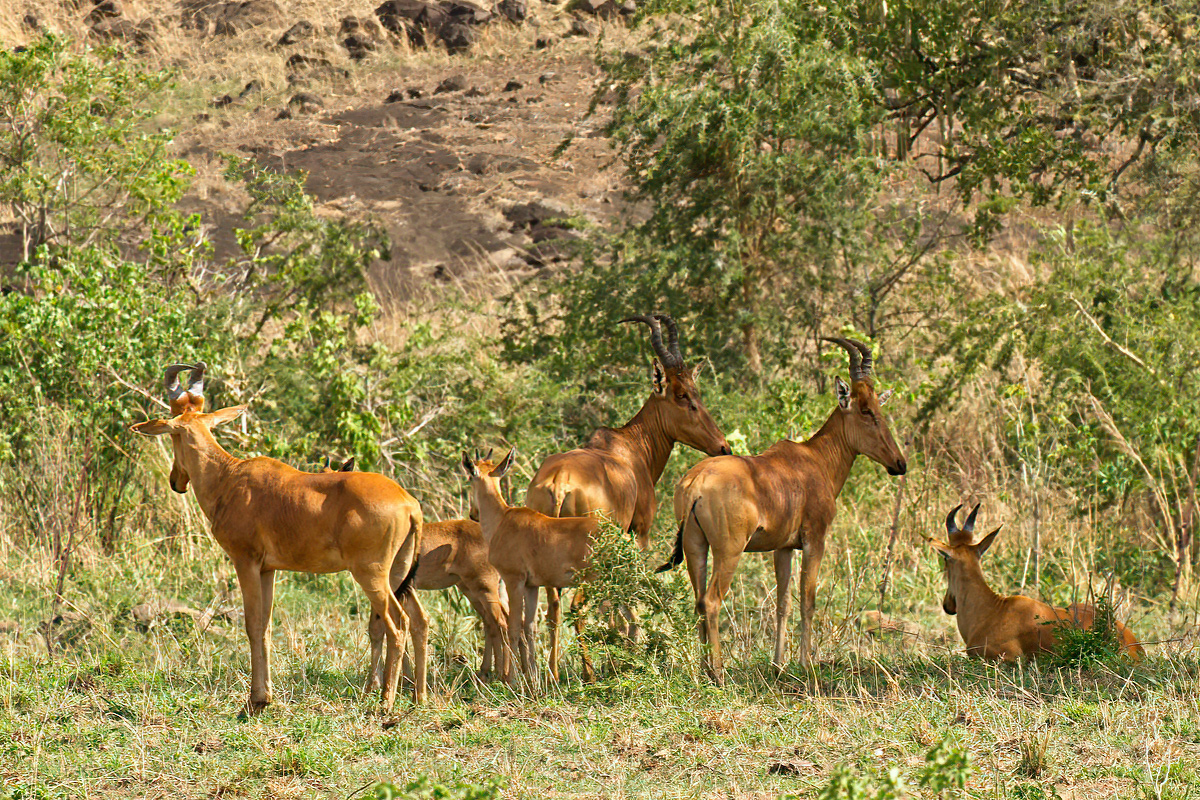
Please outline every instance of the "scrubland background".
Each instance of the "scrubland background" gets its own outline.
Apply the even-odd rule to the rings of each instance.
[[[613,4],[511,4],[459,53],[384,27],[370,2],[12,2],[0,23],[0,479],[0,778],[7,797],[415,796],[1190,797],[1198,793],[1195,493],[1198,469],[1197,140],[1200,124],[1195,13],[1154,3],[843,3],[657,0],[624,14]],[[519,692],[474,680],[479,626],[455,592],[424,597],[433,618],[431,704],[383,719],[362,691],[367,643],[359,593],[347,576],[286,575],[276,595],[274,707],[251,721],[239,716],[249,674],[236,580],[192,498],[168,490],[169,447],[131,435],[128,424],[162,414],[161,369],[173,361],[207,360],[212,405],[251,404],[249,419],[219,437],[235,455],[268,454],[309,469],[328,454],[392,476],[421,500],[428,519],[465,515],[465,482],[454,467],[464,448],[520,448],[509,490],[517,501],[540,461],[632,416],[651,390],[646,335],[616,320],[654,309],[677,317],[686,358],[708,362],[699,379],[705,402],[738,453],[812,433],[834,407],[831,377],[845,373],[845,354],[818,342],[822,335],[853,335],[876,347],[878,385],[898,390],[886,409],[911,465],[902,483],[861,458],[842,495],[821,575],[815,670],[769,671],[774,581],[764,556],[747,556],[725,610],[733,665],[727,687],[715,688],[699,674],[686,579],[644,574],[670,551],[672,486],[701,454],[678,447],[661,482],[653,551],[641,559],[616,545],[601,578],[646,595],[647,645],[631,648],[594,626],[606,646],[599,683],[582,685],[572,647],[564,684]],[[950,506],[982,502],[980,530],[1005,526],[984,567],[994,588],[1063,603],[1102,595],[1149,645],[1142,665],[1103,657],[1005,668],[968,662],[940,602],[944,578],[921,537],[939,534]]]

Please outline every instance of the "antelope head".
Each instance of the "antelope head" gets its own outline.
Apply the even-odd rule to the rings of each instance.
[[[699,367],[687,368],[679,349],[678,326],[670,315],[656,313],[651,315],[636,315],[621,320],[621,322],[642,322],[650,328],[650,340],[657,356],[652,366],[653,393],[646,406],[655,409],[664,433],[670,438],[712,456],[727,455],[731,453],[727,440],[702,402],[696,382]],[[667,343],[663,343],[663,330],[666,326]]]
[[[843,415],[844,427],[847,442],[854,453],[864,455],[881,465],[892,475],[903,475],[906,471],[906,459],[894,440],[881,408],[893,394],[891,390],[876,394],[872,374],[873,361],[870,348],[860,341],[838,337],[822,337],[826,341],[837,344],[847,351],[849,358],[851,383],[847,384],[840,376],[835,380],[839,407]]]
[[[992,544],[1000,530],[999,526],[976,544],[972,544],[975,521],[979,507],[978,503],[971,511],[961,529],[957,526],[956,517],[961,508],[961,504],[950,511],[946,520],[947,542],[929,539],[929,543],[941,556],[948,586],[942,605],[945,612],[950,615],[956,615],[958,608],[958,598],[969,584],[984,581],[980,564],[983,555]]]
[[[223,409],[210,413],[198,413],[190,410],[172,418],[148,421],[131,426],[133,431],[148,436],[171,435],[174,457],[169,479],[171,489],[181,494],[187,491],[191,473],[200,467],[200,454],[213,440],[210,428],[232,421],[241,415],[248,407],[243,405]]]
[[[481,491],[493,496],[503,498],[500,488],[500,479],[507,473],[514,463],[516,451],[515,445],[498,465],[491,461],[492,449],[482,456],[477,450],[474,460],[464,451],[461,464],[471,481],[469,519],[480,522],[479,499]]]
[[[204,361],[199,361],[194,365],[178,363],[168,366],[165,371],[164,384],[172,417],[177,417],[188,411],[203,413],[205,402],[203,391],[203,382],[206,365]],[[189,379],[186,389],[179,383],[179,372],[189,371]]]
[[[322,457],[321,466],[321,473],[350,472],[354,471],[355,463],[355,458],[353,457],[344,462],[338,470],[333,470],[330,456],[326,455]]]

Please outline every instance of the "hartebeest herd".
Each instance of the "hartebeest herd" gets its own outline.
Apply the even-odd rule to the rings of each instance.
[[[271,617],[275,571],[349,572],[369,598],[371,655],[365,690],[379,683],[384,710],[392,709],[399,672],[411,673],[416,703],[425,699],[428,619],[415,591],[459,587],[483,622],[484,643],[480,678],[497,675],[511,682],[536,680],[538,589],[546,589],[550,635],[549,674],[559,679],[560,592],[587,577],[592,545],[603,519],[613,521],[647,550],[657,503],[655,488],[678,441],[706,454],[678,483],[673,500],[678,537],[666,571],[686,560],[709,676],[723,680],[720,610],[743,552],[773,552],[777,584],[774,666],[786,666],[793,552],[802,551],[800,662],[810,666],[817,576],[836,501],[859,454],[879,464],[891,475],[904,475],[907,466],[882,410],[891,391],[876,392],[871,347],[850,338],[825,338],[848,353],[850,382],[836,378],[836,405],[820,429],[805,442],[781,440],[756,456],[736,455],[701,400],[694,368],[684,364],[675,320],[662,313],[622,319],[647,325],[654,353],[651,396],[625,427],[597,430],[583,447],[545,458],[526,492],[525,506],[509,505],[499,483],[515,463],[515,447],[500,462],[463,453],[461,465],[469,480],[471,519],[425,523],[419,503],[395,482],[379,474],[353,471],[353,459],[334,472],[327,458],[320,472],[303,472],[269,457],[239,459],[223,449],[210,430],[240,417],[245,405],[205,412],[204,363],[170,365],[164,373],[170,418],[139,423],[132,430],[148,436],[170,435],[174,457],[168,482],[179,494],[191,487],[216,539],[233,562],[243,597],[251,660],[250,712],[257,712],[272,701],[270,669]],[[979,562],[999,530],[972,544],[977,505],[959,530],[954,509],[947,520],[948,541],[928,540],[943,559],[948,588],[942,607],[956,618],[969,656],[1008,661],[1054,649],[1061,625],[1091,628],[1097,615],[1090,605],[1055,608],[1027,597],[998,595],[986,584]],[[1144,652],[1127,626],[1115,624],[1123,652],[1136,659]],[[635,637],[634,610],[621,609]],[[414,644],[411,670],[405,644],[410,634]],[[593,673],[584,651],[584,678]]]

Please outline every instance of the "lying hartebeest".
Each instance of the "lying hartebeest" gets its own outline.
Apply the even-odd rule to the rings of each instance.
[[[478,522],[470,520],[449,520],[438,522],[425,522],[422,527],[419,557],[415,569],[405,572],[398,563],[393,566],[390,583],[396,596],[401,599],[410,618],[423,609],[409,602],[411,588],[424,591],[458,587],[481,618],[484,631],[484,647],[479,677],[486,680],[492,673],[494,661],[497,673],[504,674],[503,645],[507,623],[507,609],[501,598],[498,573],[488,560],[488,549]],[[371,653],[368,692],[374,680],[379,680],[379,665],[384,643],[384,630],[380,620],[373,616],[370,628]],[[344,462],[338,471],[349,472],[354,470],[354,457]],[[333,472],[328,455],[323,459],[323,471]],[[406,654],[404,661],[406,677],[412,671]],[[411,587],[404,584],[406,578],[410,579]]]
[[[655,488],[677,441],[713,456],[731,453],[728,443],[702,402],[693,370],[687,367],[679,350],[677,325],[668,314],[630,316],[620,322],[640,322],[649,326],[651,343],[657,357],[652,366],[653,392],[636,415],[622,429],[598,428],[582,448],[547,457],[537,471],[526,494],[526,506],[552,517],[579,516],[603,512],[622,529],[631,531],[644,551],[649,545],[649,536],[657,505]],[[551,642],[550,674],[558,680],[560,603],[557,589],[547,590]],[[663,324],[667,329],[667,344],[663,345]],[[585,662],[585,674],[591,671]]]
[[[478,515],[490,562],[504,581],[508,597],[508,630],[510,661],[507,672],[509,682],[516,685],[518,667],[529,681],[534,681],[538,588],[543,587],[560,589],[572,585],[586,566],[592,539],[601,522],[593,516],[551,517],[529,508],[509,506],[502,495],[499,481],[512,466],[515,456],[514,447],[497,466],[486,458],[473,460],[464,452],[462,466],[470,478],[473,510]]]
[[[209,429],[240,417],[245,405],[204,414],[189,410],[178,416],[136,424],[132,430],[148,436],[171,435],[174,457],[169,482],[174,492],[185,493],[190,483],[217,541],[233,561],[244,600],[246,629],[251,651],[251,689],[247,708],[255,714],[272,701],[270,670],[270,623],[276,570],[325,573],[349,570],[367,594],[374,614],[383,621],[388,650],[382,694],[384,711],[390,711],[394,703],[397,670],[402,657],[409,620],[389,589],[389,570],[398,563],[403,571],[410,570],[419,549],[422,518],[419,504],[392,480],[372,473],[304,473],[269,457],[238,459],[222,449]],[[424,618],[411,620],[417,661],[424,661]],[[417,702],[423,702],[426,686],[419,678],[414,689]]]
[[[947,615],[957,615],[957,625],[968,655],[980,659],[1011,661],[1053,651],[1056,646],[1056,632],[1063,624],[1089,630],[1095,624],[1096,610],[1092,605],[1076,603],[1067,608],[1058,608],[1028,597],[999,595],[988,586],[979,563],[999,532],[998,527],[975,545],[972,541],[978,505],[970,512],[961,530],[957,527],[956,517],[961,505],[951,510],[946,520],[948,543],[929,539],[929,543],[941,556],[948,584],[942,606]],[[1139,661],[1145,652],[1131,630],[1119,621],[1113,620],[1120,642],[1120,652]]]
[[[890,475],[902,475],[906,470],[906,460],[893,439],[881,409],[892,392],[876,393],[871,375],[872,355],[867,345],[851,339],[827,338],[849,353],[851,384],[836,379],[838,406],[821,428],[807,442],[779,441],[758,456],[724,456],[702,460],[683,477],[676,488],[674,505],[679,527],[675,552],[660,572],[679,564],[685,558],[695,595],[701,642],[710,644],[707,669],[718,684],[724,678],[719,626],[720,608],[743,552],[773,552],[777,582],[777,623],[773,664],[782,669],[791,601],[789,589],[794,549],[802,548],[801,593],[802,626],[800,652],[802,664],[811,665],[811,628],[815,604],[816,582],[827,530],[836,512],[836,500],[858,455],[864,455],[885,467]],[[707,574],[709,549],[713,559],[712,579]]]

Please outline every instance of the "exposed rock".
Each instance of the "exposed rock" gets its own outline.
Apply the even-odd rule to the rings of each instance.
[[[223,108],[232,104],[235,102],[235,98],[228,94],[221,97],[211,100],[211,105],[215,108]]]
[[[637,13],[638,9],[637,3],[633,0],[625,0],[619,5],[619,10],[622,15],[629,16]]]
[[[343,45],[347,50],[350,57],[355,60],[362,60],[377,49],[377,41],[364,34],[352,34],[344,40]]]
[[[579,11],[588,14],[605,18],[614,18],[620,14],[620,8],[614,0],[571,0],[567,7],[570,11]]]
[[[448,53],[455,54],[466,52],[476,42],[477,35],[474,28],[467,24],[454,22],[448,24],[441,29],[439,37],[446,47]]]
[[[389,104],[404,101],[408,97],[403,89],[393,89],[385,99],[384,102]]]
[[[324,106],[323,100],[318,96],[314,94],[306,92],[300,92],[293,96],[289,101],[288,106],[295,112],[303,114],[313,114],[318,113],[323,110]]]
[[[118,0],[100,0],[85,17],[85,21],[90,25],[94,25],[102,20],[111,19],[123,16],[123,9]]]
[[[535,44],[535,49],[544,49],[548,48],[554,44],[556,40],[554,37],[537,37]]]
[[[560,82],[561,79],[556,72],[548,72],[539,76],[539,83],[543,85],[548,85],[554,83]]]
[[[546,220],[563,216],[562,213],[539,202],[530,202],[522,204],[517,204],[504,211],[504,216],[512,225],[511,230],[515,232],[524,229],[528,229],[536,225],[540,225]]]
[[[424,91],[418,87],[411,87],[406,90],[409,97],[413,99],[417,99],[424,96]]]
[[[524,88],[524,84],[517,80],[513,79],[508,81],[502,90],[504,92],[510,92],[517,91]]]
[[[413,27],[424,30],[439,31],[449,20],[449,13],[440,6],[420,0],[388,0],[376,9],[376,14],[384,28],[396,33],[407,34],[411,40]]]
[[[335,66],[328,59],[320,56],[312,56],[296,53],[288,58],[285,65],[287,70],[289,83],[294,84],[301,81],[307,77],[348,77],[349,74],[347,70]]]
[[[370,17],[349,15],[343,18],[340,27],[340,33],[346,35],[355,34],[364,35],[376,40],[382,38],[382,30],[378,22]]]
[[[36,32],[41,30],[41,23],[39,18],[32,12],[28,12],[23,16],[22,24],[26,27]]]
[[[467,83],[464,76],[456,74],[449,77],[441,81],[435,89],[433,94],[461,91],[467,87]]]
[[[315,28],[311,22],[302,19],[297,22],[288,29],[280,38],[277,43],[280,46],[288,46],[313,37],[315,32]]]
[[[467,25],[485,25],[495,18],[493,11],[465,0],[443,0],[441,7],[448,15],[452,21]]]
[[[238,98],[245,98],[250,95],[259,93],[263,90],[263,85],[261,81],[257,79],[253,79],[247,83],[239,94]]]
[[[103,19],[91,26],[89,33],[92,37],[104,42],[128,42],[143,47],[153,41],[153,33],[149,26],[145,23],[137,25],[124,18]]]
[[[559,240],[575,240],[579,238],[579,234],[572,230],[554,225],[546,225],[538,223],[529,228],[528,233],[532,241],[536,243]]]
[[[486,92],[476,86],[473,86],[464,93],[464,97],[472,98],[486,96]]]
[[[584,18],[580,16],[573,17],[571,26],[568,35],[576,36],[595,37],[599,32],[599,27],[595,22]]]
[[[496,7],[498,13],[512,23],[518,24],[524,21],[527,17],[527,7],[526,0],[500,0]]]
[[[275,0],[243,0],[239,2],[222,2],[218,0],[181,0],[181,22],[184,27],[218,35],[230,36],[242,33],[252,28],[269,24],[279,24],[284,11]]]

